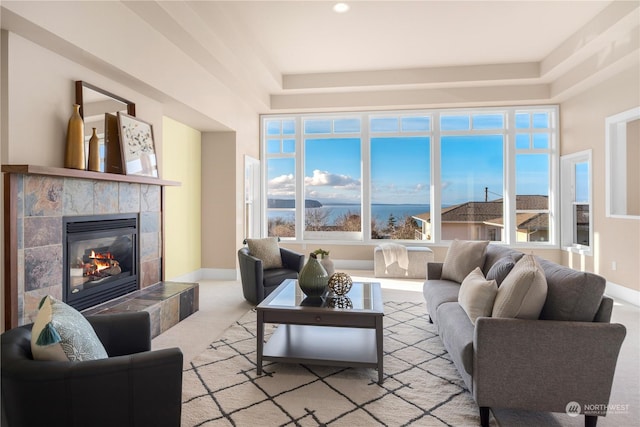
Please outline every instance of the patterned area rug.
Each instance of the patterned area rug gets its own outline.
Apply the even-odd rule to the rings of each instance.
[[[423,303],[404,303],[386,302],[384,322],[384,381],[382,385],[377,384],[377,371],[373,369],[332,367],[265,362],[263,376],[256,375],[256,315],[252,310],[234,324],[202,354],[192,361],[191,368],[185,370],[183,384],[183,409],[182,426],[460,426],[479,426],[478,409],[443,346],[434,326],[428,322]],[[274,331],[276,325],[266,325],[265,338]]]

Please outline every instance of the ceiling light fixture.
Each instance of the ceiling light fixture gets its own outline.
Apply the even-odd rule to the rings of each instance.
[[[350,8],[350,6],[346,3],[344,3],[340,2],[342,3],[337,3],[333,6],[333,10],[337,13],[343,13],[347,12]]]

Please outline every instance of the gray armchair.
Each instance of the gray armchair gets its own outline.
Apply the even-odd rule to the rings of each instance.
[[[242,247],[238,252],[239,265],[243,292],[245,299],[254,305],[258,304],[270,293],[286,279],[297,279],[299,273],[304,266],[305,256],[284,248],[279,247],[283,265],[283,268],[264,269],[262,260],[251,255],[247,247]]]
[[[87,317],[110,357],[106,359],[78,362],[37,361],[32,359],[30,339],[32,325],[26,325],[7,331],[1,335],[1,384],[2,426],[13,427],[45,426],[50,427],[98,427],[127,426],[131,427],[154,426],[176,427],[180,426],[183,358],[182,352],[177,348],[151,351],[151,341],[149,312],[142,312],[91,316]]]

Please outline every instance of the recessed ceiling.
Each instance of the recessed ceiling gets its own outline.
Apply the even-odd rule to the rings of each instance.
[[[351,1],[349,12],[338,14],[332,10],[334,2],[300,1],[237,1],[220,3],[226,15],[261,46],[277,69],[283,74],[313,73],[414,68],[530,62],[540,61],[562,42],[587,23],[607,6],[611,1]]]

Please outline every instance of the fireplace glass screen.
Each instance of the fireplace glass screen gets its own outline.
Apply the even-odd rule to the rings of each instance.
[[[133,291],[137,289],[137,217],[130,218],[92,217],[83,219],[70,217],[66,222],[66,250],[64,254],[66,269],[66,279],[65,294],[67,303],[79,309],[83,309]]]
[[[116,279],[132,275],[133,234],[100,238],[70,242],[69,249],[70,292],[74,294],[93,287],[108,283]]]

